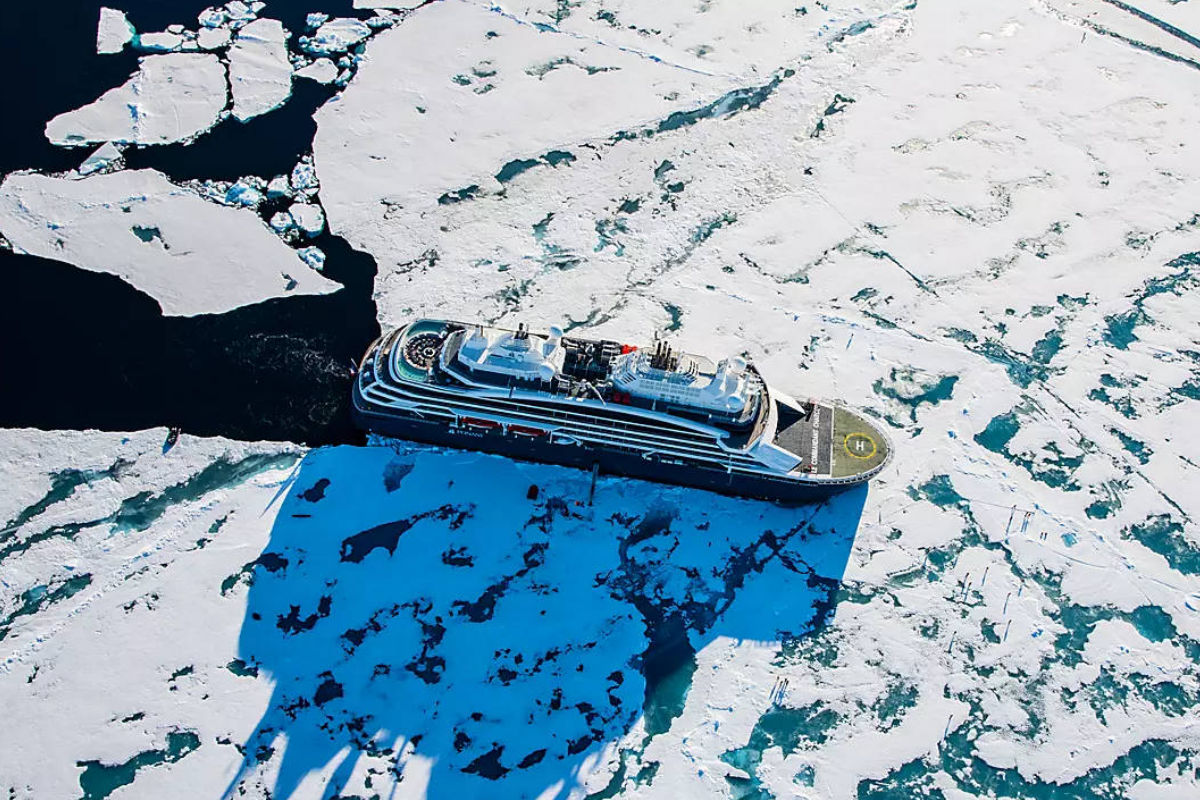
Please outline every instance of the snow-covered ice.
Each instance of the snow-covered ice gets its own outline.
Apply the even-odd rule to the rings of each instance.
[[[80,175],[88,175],[100,170],[114,168],[120,163],[123,156],[122,151],[111,142],[105,142],[88,156],[82,163],[78,170]]]
[[[84,269],[115,274],[155,299],[167,315],[218,313],[273,297],[333,292],[340,286],[311,271],[295,252],[273,235],[253,212],[221,206],[201,199],[194,191],[171,184],[162,174],[147,169],[95,175],[82,179],[58,178],[35,174],[10,174],[0,185],[0,231],[18,251],[67,262]]]
[[[867,491],[798,510],[605,477],[589,509],[586,473],[411,446],[296,449],[187,438],[162,457],[162,430],[129,435],[2,432],[6,529],[0,541],[0,702],[12,722],[0,729],[0,773],[35,796],[77,796],[80,780],[122,774],[138,796],[301,796],[731,798],[1196,797],[1200,792],[1200,526],[1197,405],[1200,400],[1200,219],[1199,106],[1194,4],[901,2],[793,4],[533,0],[520,6],[442,0],[369,39],[356,79],[320,110],[314,151],[287,176],[235,183],[279,202],[278,225],[294,240],[307,205],[379,264],[375,299],[384,325],[426,315],[552,324],[634,340],[664,333],[695,352],[746,352],[780,389],[862,405],[892,431],[897,460]],[[247,209],[223,208],[151,175],[149,192],[118,172],[84,179],[10,175],[0,189],[0,231],[18,247],[67,248],[82,261],[106,247],[77,245],[69,210],[121,234],[117,197],[180,195],[120,247],[165,248],[196,203],[238,222],[316,280],[320,250],[289,250]]]
[[[134,37],[134,47],[142,51],[163,53],[176,51],[180,49],[184,42],[184,37],[180,34],[167,31],[141,34]]]
[[[133,38],[136,32],[123,11],[102,7],[100,11],[97,33],[97,54],[111,54],[120,52]]]
[[[262,18],[254,21],[239,29],[229,50],[229,81],[233,99],[233,116],[241,122],[275,109],[286,102],[291,93],[291,66],[288,59],[287,42],[290,34],[278,20]]]
[[[71,147],[106,142],[146,144],[165,144],[189,140],[207,131],[217,123],[226,105],[228,91],[224,64],[212,54],[171,53],[144,57],[140,61],[139,71],[123,85],[110,90],[89,105],[58,115],[46,124],[46,136],[54,144]]]
[[[350,18],[337,18],[322,23],[315,32],[302,40],[304,49],[314,54],[323,55],[342,53],[370,36],[372,32],[371,28],[361,20]]]
[[[297,227],[307,236],[317,236],[324,230],[325,222],[324,214],[320,206],[312,203],[297,203],[290,206],[288,210]]]
[[[232,38],[232,34],[230,30],[226,28],[212,28],[202,27],[197,33],[197,46],[203,50],[217,50],[225,47],[229,45]]]
[[[295,76],[309,79],[324,84],[332,83],[337,77],[339,72],[337,65],[328,58],[322,57],[316,59],[309,64],[296,70]]]

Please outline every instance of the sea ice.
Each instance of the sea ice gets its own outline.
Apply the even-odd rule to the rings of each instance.
[[[457,196],[471,196],[502,188],[494,177],[509,161],[532,160],[576,142],[599,140],[707,103],[734,88],[730,80],[676,68],[625,51],[565,36],[552,35],[467,2],[428,5],[398,26],[371,39],[368,58],[354,82],[337,103],[327,104],[316,114],[319,126],[314,145],[321,174],[335,177],[322,191],[322,201],[331,225],[361,247],[383,253],[397,245],[396,230],[433,209],[448,208]],[[365,139],[353,133],[355,120],[377,115],[387,108],[389,135]],[[420,251],[391,262],[410,261]]]
[[[54,144],[71,147],[108,141],[143,145],[172,143],[192,139],[217,124],[226,103],[227,91],[225,68],[215,55],[180,53],[148,56],[140,59],[139,71],[120,87],[109,90],[91,104],[56,116],[46,124],[46,136]]]
[[[261,178],[253,183],[244,179],[233,183],[224,195],[223,201],[229,204],[250,207],[257,207],[264,199],[261,185],[255,185],[255,183],[261,184]]]
[[[90,154],[81,165],[78,170],[79,174],[85,176],[103,169],[111,168],[117,165],[122,158],[122,151],[111,142],[106,142]]]
[[[325,218],[324,213],[319,205],[307,203],[295,203],[289,209],[290,215],[294,220],[297,227],[306,235],[310,237],[319,235],[323,231],[325,224]]]
[[[100,13],[97,34],[97,54],[103,54],[118,53],[132,40],[136,32],[123,11],[102,7]]]
[[[1200,738],[1200,505],[1196,493],[1200,254],[1197,74],[1180,38],[1118,4],[821,3],[803,6],[532,0],[515,11],[447,2],[428,6],[370,42],[358,80],[320,113],[315,155],[329,227],[376,257],[378,310],[384,323],[425,315],[551,323],[634,341],[667,334],[698,353],[748,352],[769,381],[798,396],[834,397],[864,407],[892,432],[897,460],[867,491],[797,510],[602,476],[589,509],[586,473],[419,447],[319,448],[296,466],[228,470],[272,449],[185,438],[165,457],[154,456],[163,431],[130,435],[0,432],[8,536],[0,545],[2,639],[0,773],[36,796],[77,796],[80,772],[114,765],[140,796],[290,795],[731,797],[1197,797]],[[11,175],[0,189],[0,231],[17,217],[48,253],[71,232],[61,213],[14,189],[34,181],[87,185],[119,174],[77,180]],[[179,234],[141,217],[127,246],[158,249]],[[305,158],[288,179],[303,197],[316,193],[316,168]],[[105,237],[127,216],[87,198]],[[1181,27],[1193,12],[1181,3],[1155,12]],[[214,209],[258,225],[249,210]],[[119,203],[147,192],[122,186]]]
[[[137,49],[149,52],[165,53],[179,50],[184,41],[184,36],[169,32],[159,32],[140,34],[134,37],[133,46]]]
[[[311,36],[301,38],[302,49],[317,55],[327,55],[344,52],[354,45],[366,39],[373,32],[365,22],[352,18],[338,18],[323,23]]]
[[[410,10],[418,8],[423,5],[427,4],[427,0],[353,0],[353,7],[356,9],[379,9]]]
[[[258,12],[263,8],[265,4],[260,2],[246,3],[241,0],[233,0],[224,6],[231,27],[239,28],[254,20]]]
[[[308,196],[316,192],[319,186],[317,175],[311,157],[306,156],[302,161],[295,166],[290,175],[290,183],[293,190],[301,194]]]
[[[310,79],[322,84],[328,84],[334,81],[338,76],[339,71],[337,66],[328,58],[323,57],[316,59],[311,63],[295,71],[295,76]]]
[[[215,8],[207,8],[198,15],[198,22],[201,27],[211,29],[216,29],[222,27],[229,21],[229,13],[224,7],[217,7]]]
[[[269,221],[270,227],[277,233],[281,235],[285,234],[292,230],[296,227],[295,220],[289,211],[285,210],[281,210],[272,215]]]
[[[291,93],[291,68],[287,51],[288,32],[278,20],[264,18],[255,20],[238,30],[228,54],[229,64],[229,81],[233,99],[233,116],[242,122],[272,110],[285,103]]]
[[[338,285],[300,267],[299,257],[267,229],[253,212],[217,205],[200,198],[195,192],[172,184],[162,174],[149,170],[115,172],[76,180],[33,174],[11,174],[0,185],[0,230],[19,251],[70,263],[84,269],[115,274],[156,299],[166,315],[219,313],[274,297],[295,294],[320,294],[336,290]]]
[[[216,50],[225,47],[230,43],[232,34],[229,29],[221,27],[215,28],[203,27],[198,31],[196,41],[199,48],[203,50]]]
[[[281,175],[273,178],[268,182],[266,189],[267,197],[273,199],[290,196],[292,192],[288,176]]]
[[[301,259],[313,269],[319,272],[323,270],[326,258],[324,253],[320,248],[313,246],[308,246],[296,250]]]

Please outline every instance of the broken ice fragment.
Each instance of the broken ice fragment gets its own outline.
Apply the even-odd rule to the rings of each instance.
[[[168,32],[158,32],[135,35],[133,39],[133,46],[138,49],[150,52],[171,52],[179,49],[183,42],[182,36]]]
[[[310,162],[306,161],[301,161],[293,170],[290,177],[291,184],[294,190],[303,193],[310,193],[318,188],[318,182],[315,170]]]
[[[233,100],[233,116],[242,122],[282,106],[291,94],[291,66],[288,58],[286,42],[290,34],[279,21],[272,19],[257,19],[240,29],[229,52],[229,79]]]
[[[371,28],[364,22],[351,18],[338,18],[322,24],[311,37],[302,37],[302,48],[314,54],[325,55],[344,52],[352,46],[366,39],[371,33]]]
[[[266,189],[268,198],[273,199],[290,196],[291,190],[288,177],[280,175],[274,178],[269,182]]]
[[[328,84],[334,81],[338,76],[338,68],[330,59],[322,57],[315,60],[309,65],[296,70],[295,75],[315,81],[322,84]]]
[[[201,50],[213,50],[222,48],[228,45],[231,39],[231,34],[229,30],[224,28],[202,28],[197,35],[197,44]]]
[[[269,222],[270,227],[279,234],[283,234],[291,230],[295,227],[295,222],[291,214],[287,211],[279,211],[272,216]]]
[[[202,28],[214,29],[219,28],[225,24],[229,18],[228,14],[224,8],[207,8],[198,15],[198,22]]]
[[[232,205],[239,205],[249,207],[255,207],[264,200],[263,194],[256,188],[243,181],[238,181],[229,188],[224,197],[225,202]]]
[[[325,262],[325,254],[321,249],[314,246],[310,246],[299,249],[297,252],[301,259],[311,268],[319,272],[323,270]]]
[[[328,14],[321,12],[314,12],[308,14],[306,17],[306,27],[309,29],[314,29],[318,28],[330,18]]]
[[[91,104],[56,116],[46,125],[45,134],[51,142],[62,147],[104,142],[148,144],[163,144],[188,140],[208,130],[217,123],[226,103],[226,83],[224,67],[214,54],[180,54],[150,55],[141,59],[139,72],[123,85],[108,91]]]
[[[122,11],[101,7],[97,33],[97,54],[112,54],[120,52],[124,47],[135,35],[136,31]]]
[[[253,20],[257,13],[252,6],[262,6],[256,3],[252,4],[245,3],[240,0],[232,0],[232,2],[227,3],[225,7],[230,23],[233,27],[237,28]]]
[[[80,175],[88,175],[105,168],[119,161],[122,157],[121,150],[111,142],[106,142],[94,151],[81,165],[78,170]]]
[[[319,235],[324,228],[325,220],[324,213],[319,205],[304,203],[296,203],[289,209],[290,213],[296,224],[304,234],[310,237]]]

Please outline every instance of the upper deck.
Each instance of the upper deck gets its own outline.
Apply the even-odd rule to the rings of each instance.
[[[798,456],[801,460],[796,470],[813,476],[837,479],[850,479],[875,471],[887,461],[890,452],[888,440],[875,426],[857,414],[839,406],[819,403],[805,404],[800,410],[776,401],[777,423],[773,443]]]
[[[450,401],[467,416],[500,414],[501,424],[547,423],[556,430],[582,426],[593,435],[599,430],[621,431],[631,441],[639,437],[657,442],[657,447],[703,449],[707,458],[730,468],[744,460],[808,482],[854,483],[876,473],[891,456],[887,437],[866,418],[837,405],[812,401],[802,403],[766,386],[753,366],[740,359],[718,362],[680,353],[679,361],[706,385],[723,372],[722,385],[700,405],[684,397],[635,395],[618,379],[617,368],[629,368],[638,348],[614,341],[564,337],[553,328],[548,336],[439,320],[420,320],[383,337],[364,359],[362,381],[368,386],[384,371],[386,380],[406,384],[437,403]],[[658,346],[652,354],[642,351],[638,367],[680,372],[669,348]],[[735,391],[742,407],[726,403]]]

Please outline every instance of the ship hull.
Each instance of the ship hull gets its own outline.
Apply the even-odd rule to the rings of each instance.
[[[815,483],[759,477],[696,465],[646,459],[639,455],[593,446],[555,442],[547,436],[514,435],[501,428],[480,428],[469,425],[452,426],[440,419],[424,419],[391,410],[383,412],[371,410],[355,386],[352,408],[353,419],[360,428],[382,436],[497,454],[512,458],[590,470],[597,464],[601,473],[707,490],[731,495],[762,499],[790,505],[818,502],[862,484],[851,482],[823,485]]]

